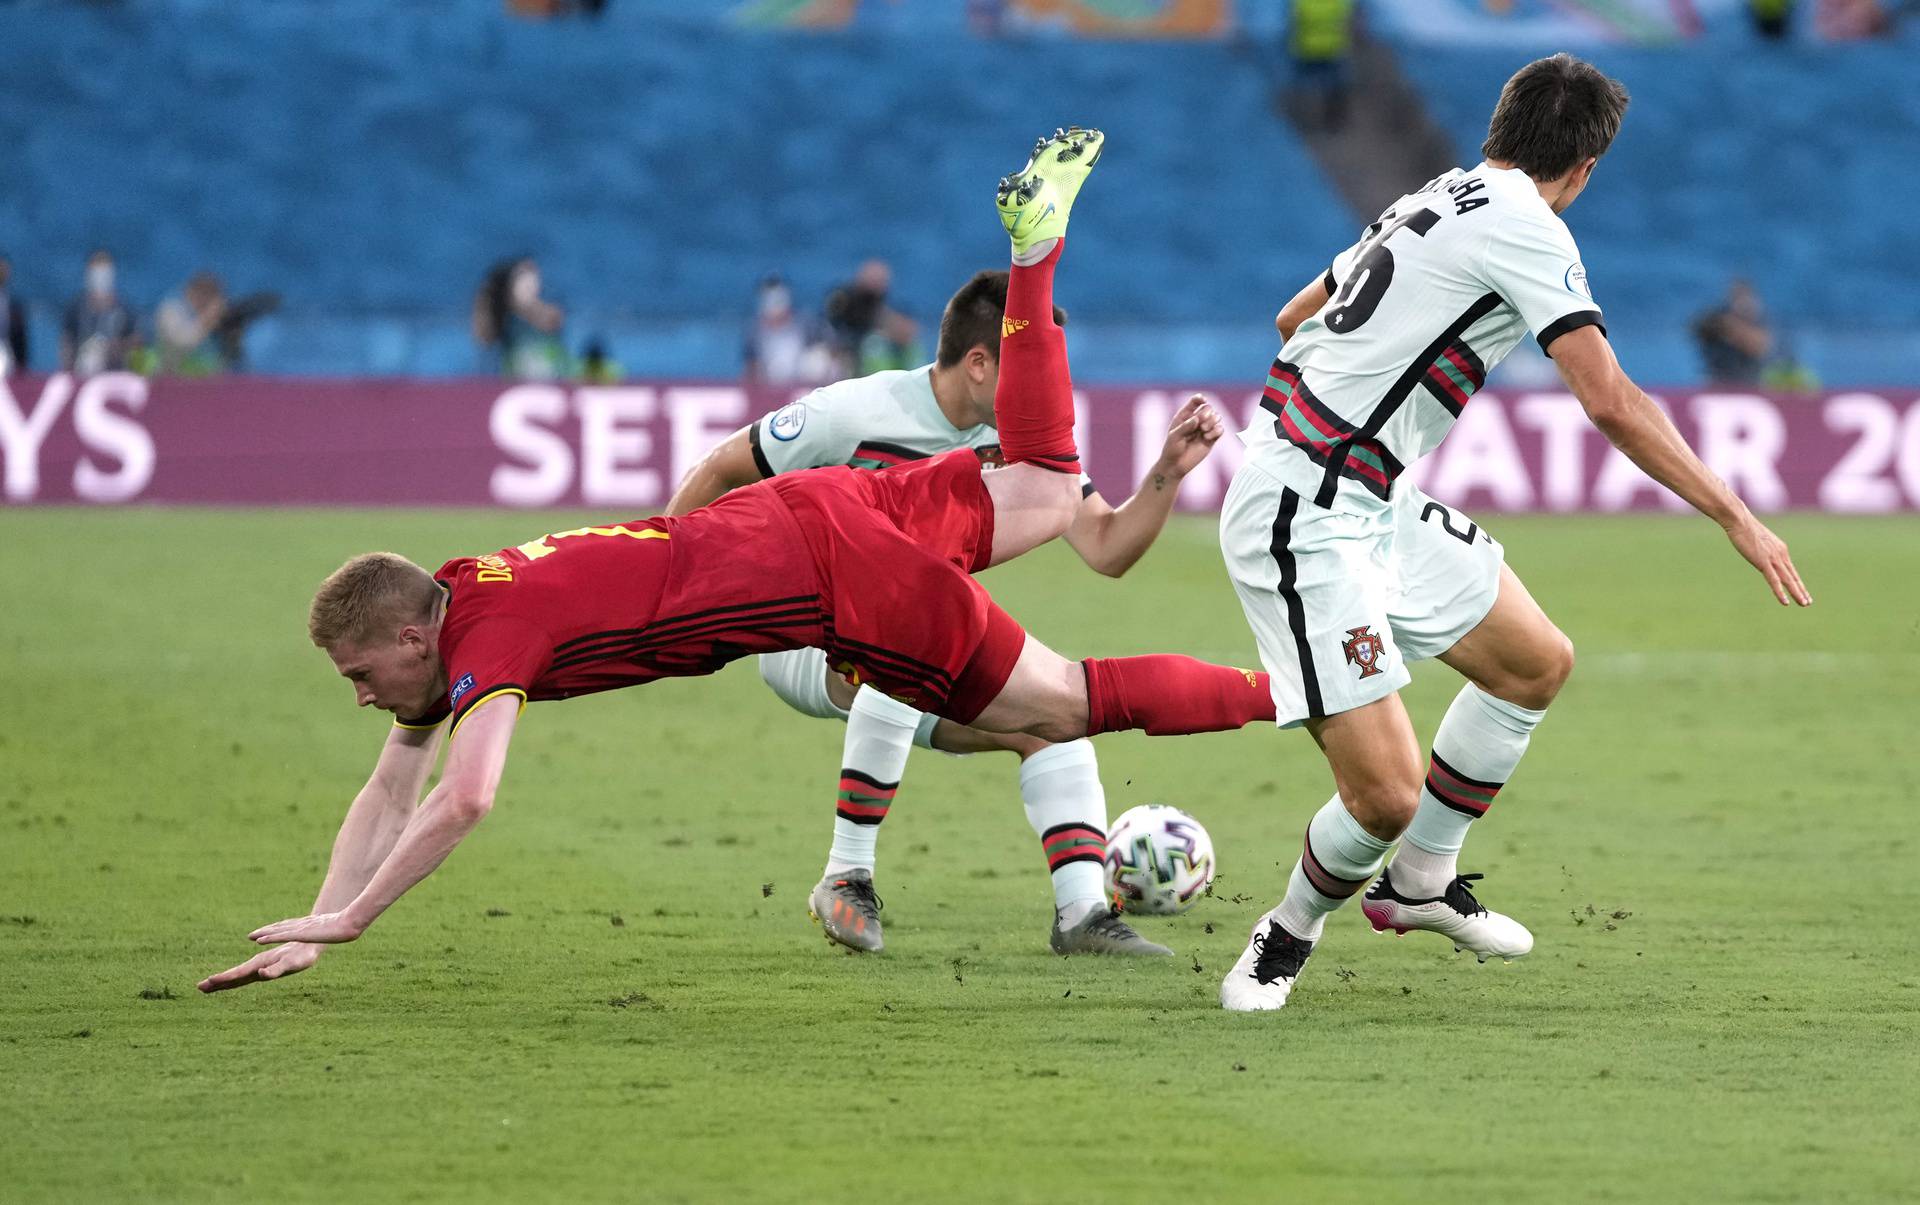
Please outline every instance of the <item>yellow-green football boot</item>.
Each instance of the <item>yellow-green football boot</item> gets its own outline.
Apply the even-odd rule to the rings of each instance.
[[[1037,262],[1066,231],[1070,209],[1084,180],[1101,156],[1105,137],[1099,130],[1070,127],[1038,141],[1025,168],[999,181],[997,203],[1001,221],[1011,238],[1015,263]]]

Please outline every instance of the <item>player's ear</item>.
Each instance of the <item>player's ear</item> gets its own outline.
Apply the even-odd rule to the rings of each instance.
[[[983,344],[975,344],[966,355],[965,363],[969,380],[976,385],[983,385],[993,379],[997,364],[997,356]]]

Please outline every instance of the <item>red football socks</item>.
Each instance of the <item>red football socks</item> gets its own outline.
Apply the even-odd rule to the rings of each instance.
[[[1090,708],[1089,735],[1112,731],[1140,729],[1152,735],[1175,735],[1237,729],[1255,721],[1274,721],[1276,713],[1267,673],[1208,663],[1181,655],[1149,655],[1124,658],[1084,660]]]
[[[1002,451],[1008,464],[1026,462],[1055,471],[1078,474],[1080,466],[1073,434],[1074,406],[1064,333],[1053,321],[1053,277],[1064,243],[1064,238],[1039,262],[1030,266],[1012,265],[999,354],[1000,362],[995,404]]]

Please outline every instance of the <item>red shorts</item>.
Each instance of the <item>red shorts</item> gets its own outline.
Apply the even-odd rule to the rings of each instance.
[[[982,481],[980,460],[972,450],[960,450],[882,471],[829,468],[779,475],[767,483],[785,502],[800,525],[824,585],[826,650],[831,667],[917,708],[963,723],[971,722],[1004,687],[1026,639],[1022,627],[996,605],[970,574],[989,563],[994,525],[993,505]]]

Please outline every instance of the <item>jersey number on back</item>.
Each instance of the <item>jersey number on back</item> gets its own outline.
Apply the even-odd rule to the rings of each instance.
[[[1339,304],[1323,317],[1324,326],[1336,334],[1350,333],[1366,323],[1374,314],[1393,278],[1395,258],[1386,244],[1393,234],[1404,228],[1423,238],[1440,219],[1440,214],[1421,207],[1405,217],[1374,224],[1376,232],[1361,246],[1350,268],[1348,277],[1335,299]]]

